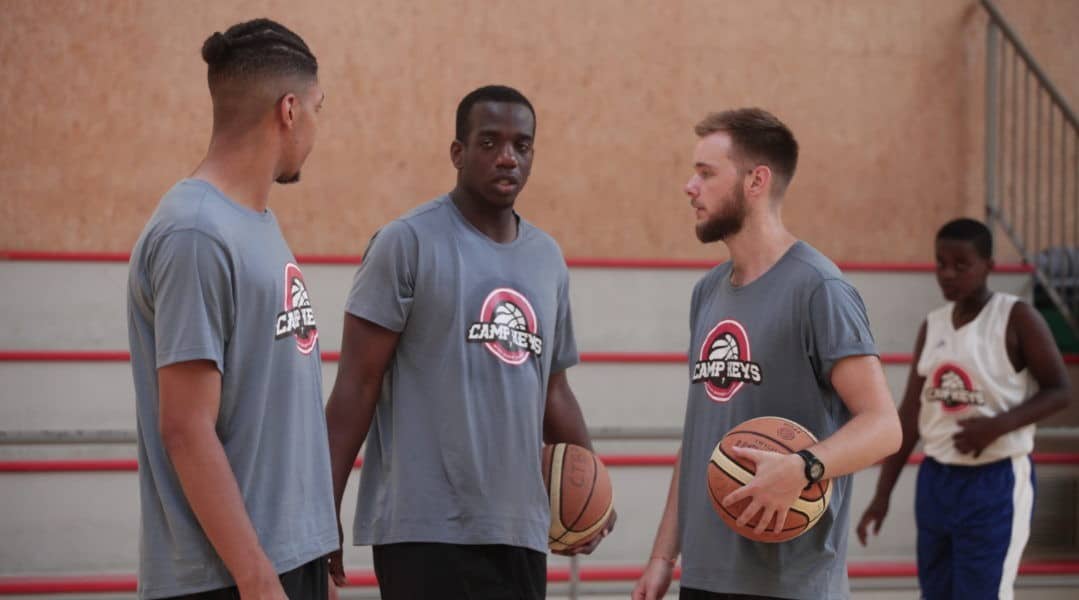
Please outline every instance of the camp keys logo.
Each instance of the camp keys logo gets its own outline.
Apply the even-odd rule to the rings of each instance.
[[[542,352],[543,340],[538,334],[538,323],[534,309],[525,296],[510,288],[498,288],[489,293],[482,306],[478,322],[473,323],[469,326],[466,339],[472,343],[483,343],[487,350],[504,362],[513,365],[519,365],[525,362],[530,355],[540,356]]]
[[[982,392],[975,389],[970,376],[960,367],[951,363],[944,363],[937,367],[929,381],[931,385],[926,387],[923,393],[925,402],[941,402],[942,409],[947,412],[959,412],[972,405],[984,405],[985,401]]]
[[[762,380],[762,373],[760,365],[750,360],[750,347],[747,334],[741,324],[733,320],[725,320],[718,323],[706,336],[701,346],[698,359],[693,366],[692,383],[704,383],[707,395],[713,400],[719,402],[729,401],[742,387],[745,383],[760,384]]]
[[[275,340],[279,340],[290,336],[295,336],[297,347],[302,354],[310,354],[316,346],[318,334],[314,313],[303,276],[298,266],[289,262],[285,268],[285,283],[284,310],[276,315]]]

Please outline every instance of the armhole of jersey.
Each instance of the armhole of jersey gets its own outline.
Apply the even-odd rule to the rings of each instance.
[[[935,332],[940,328],[940,313],[946,309],[950,304],[941,308],[935,309],[928,314],[925,321],[925,335],[917,364],[913,366],[920,377],[927,378],[931,376],[930,370],[932,366],[930,355],[933,353],[933,344],[937,339]]]
[[[998,344],[999,351],[1003,353],[1003,358],[1009,369],[1010,375],[1019,375],[1026,371],[1026,367],[1022,370],[1017,370],[1014,365],[1008,352],[1007,343],[1007,339],[1008,329],[1011,323],[1011,317],[1017,303],[1021,301],[1020,297],[998,292],[994,294],[1000,296],[1000,303],[1006,305],[1006,308],[997,308],[1003,314],[1002,318],[1004,322],[1003,328],[1001,332],[1001,338],[999,346]]]

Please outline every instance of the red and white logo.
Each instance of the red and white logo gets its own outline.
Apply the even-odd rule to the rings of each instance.
[[[719,402],[727,402],[740,390],[745,383],[760,384],[763,379],[760,364],[750,361],[750,344],[745,330],[741,324],[733,320],[722,320],[705,337],[694,365],[692,383],[704,383],[707,395],[713,400]]]
[[[928,402],[939,402],[944,412],[958,412],[963,411],[972,405],[981,405],[985,403],[982,392],[976,389],[969,374],[958,365],[951,363],[942,363],[934,371],[930,380],[931,385],[924,390],[924,399]]]
[[[541,356],[543,340],[538,334],[538,321],[533,307],[524,295],[510,288],[498,288],[489,293],[481,308],[479,320],[469,326],[466,338],[468,342],[484,344],[485,348],[501,360],[512,365],[519,365],[525,362],[530,355]]]
[[[291,336],[295,336],[298,350],[304,354],[310,354],[316,346],[318,334],[314,313],[303,276],[298,266],[289,262],[285,268],[285,279],[284,310],[276,316],[275,331],[275,341]]]

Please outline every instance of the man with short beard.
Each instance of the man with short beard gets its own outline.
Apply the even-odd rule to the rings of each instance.
[[[900,426],[873,341],[862,299],[830,260],[786,230],[780,216],[781,203],[796,168],[798,145],[788,128],[774,116],[760,109],[739,109],[709,115],[695,129],[700,139],[694,153],[694,174],[684,188],[697,215],[696,235],[704,243],[723,241],[732,259],[712,269],[694,287],[691,303],[690,379],[682,446],[649,562],[634,591],[634,599],[661,599],[669,586],[674,563],[682,555],[681,599],[756,598],[847,598],[846,547],[851,495],[851,474],[884,458],[899,448]],[[745,448],[734,448],[739,457],[756,465],[752,481],[720,500],[727,507],[748,498],[750,502],[737,521],[742,526],[759,516],[758,534],[781,529],[791,505],[807,485],[828,478],[834,486],[830,505],[815,527],[793,540],[773,545],[749,540],[724,524],[711,506],[705,473],[712,450],[725,433],[746,420],[765,415],[796,421],[821,440],[805,452],[786,455]],[[725,376],[715,377],[714,369],[694,369],[695,364],[723,362]]]

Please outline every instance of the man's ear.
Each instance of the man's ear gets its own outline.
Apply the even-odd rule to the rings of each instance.
[[[277,108],[277,115],[282,125],[288,128],[294,127],[297,105],[299,101],[296,95],[292,93],[287,93],[278,101]]]
[[[773,181],[773,174],[769,166],[761,164],[754,167],[748,174],[748,180],[745,184],[745,194],[747,198],[758,197],[767,197],[770,192]]]
[[[456,139],[451,143],[450,150],[450,154],[451,162],[456,169],[459,170],[463,167],[463,154],[464,146],[462,142]]]

